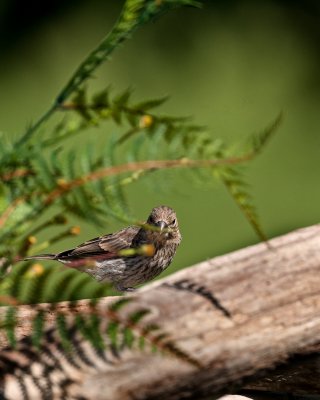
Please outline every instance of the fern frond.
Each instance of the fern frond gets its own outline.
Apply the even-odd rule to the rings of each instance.
[[[31,310],[27,319],[31,319],[32,327],[29,350],[33,355],[32,362],[36,362],[42,353],[42,346],[55,345],[68,360],[78,356],[83,360],[87,360],[90,365],[94,366],[94,362],[87,352],[91,348],[102,356],[109,352],[119,354],[126,349],[138,348],[148,351],[166,354],[176,357],[195,366],[200,367],[199,362],[182,350],[166,332],[158,325],[147,323],[144,319],[151,313],[148,308],[141,309],[136,305],[132,311],[133,299],[123,298],[106,307],[97,300],[87,304],[87,307],[78,308],[77,312],[73,312],[77,306],[77,302],[69,303],[69,309],[65,307],[61,310],[53,304],[50,308],[42,306],[37,306]],[[15,322],[19,316],[18,308],[9,307],[4,317],[1,327],[7,330],[8,341],[18,350],[21,342],[16,340]],[[53,328],[46,329],[46,315],[49,311],[54,318]],[[32,345],[38,350],[37,355],[33,354]],[[23,341],[29,340],[28,336]]]
[[[248,140],[249,142],[249,148],[255,156],[259,154],[264,148],[264,147],[279,127],[283,120],[283,114],[281,111],[279,114],[271,124],[259,133],[254,135],[251,135]]]
[[[117,22],[111,31],[96,48],[89,55],[75,72],[57,98],[56,103],[60,105],[92,75],[99,65],[103,63],[116,48],[125,40],[130,38],[135,29],[167,11],[175,7],[188,5],[191,6],[199,6],[199,3],[191,0],[165,0],[160,3],[156,3],[152,0],[127,0],[124,5],[122,12]]]
[[[15,266],[18,260],[40,248],[48,247],[56,241],[65,239],[71,233],[68,229],[36,245],[29,240],[31,235],[39,235],[45,228],[64,223],[67,215],[74,215],[95,224],[104,226],[112,217],[128,223],[136,220],[130,216],[125,190],[126,186],[157,171],[182,170],[191,171],[198,181],[206,182],[214,177],[225,184],[230,194],[260,238],[266,240],[247,186],[239,165],[251,160],[261,152],[281,121],[281,115],[268,127],[260,133],[251,137],[249,143],[237,151],[222,140],[212,136],[205,127],[195,124],[191,118],[158,114],[158,109],[168,98],[145,100],[138,102],[133,100],[133,92],[130,88],[114,95],[109,87],[91,97],[84,86],[94,71],[139,27],[175,7],[199,4],[191,0],[127,0],[120,17],[112,30],[81,64],[58,95],[55,102],[40,119],[30,126],[16,143],[9,140],[0,147],[0,168],[1,172],[0,199],[0,243],[1,255],[4,260],[2,274],[13,265],[12,272],[0,281],[0,298],[14,300],[6,312],[1,325],[6,331],[11,345],[16,345],[17,309],[14,304],[35,304],[33,310],[31,344],[40,349],[42,340],[46,337],[46,313],[39,302],[51,302],[51,311],[56,313],[56,323],[60,347],[67,351],[76,350],[74,339],[77,333],[99,351],[110,348],[119,352],[126,348],[138,347],[172,354],[198,366],[198,363],[178,348],[170,337],[157,324],[147,324],[148,308],[130,310],[131,302],[128,298],[121,299],[103,311],[99,305],[99,298],[110,294],[110,286],[96,283],[90,277],[75,270],[66,270],[53,266],[45,267],[40,264],[25,263]],[[83,149],[74,146],[70,139],[90,128],[94,132],[99,132],[98,127],[106,123],[117,125],[118,136],[107,133],[99,146],[93,145],[91,140]],[[89,311],[67,318],[55,305],[58,301],[69,300],[74,307],[81,298],[95,299]],[[44,130],[43,125],[55,112],[61,119],[54,127]],[[52,218],[53,212],[63,217],[63,221]]]
[[[248,186],[243,178],[240,169],[235,167],[226,167],[222,176],[222,179],[229,192],[244,215],[253,228],[260,239],[267,242],[267,237],[263,230],[259,221],[258,215],[251,196],[248,190]],[[250,136],[249,141],[248,159],[256,157],[264,148],[264,147],[278,128],[281,123],[284,115],[281,112],[272,123],[260,133]]]
[[[225,185],[235,202],[241,210],[243,214],[248,221],[249,222],[260,239],[267,242],[267,238],[259,222],[258,214],[254,205],[253,204],[252,198],[248,190],[248,186],[239,171],[233,168],[229,167],[224,170],[222,174],[222,181]]]

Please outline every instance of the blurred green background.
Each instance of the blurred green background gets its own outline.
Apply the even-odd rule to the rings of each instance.
[[[112,60],[100,68],[91,86],[97,89],[112,83],[115,94],[129,86],[134,87],[136,99],[155,98],[170,94],[172,99],[159,110],[172,115],[193,115],[197,124],[208,126],[212,135],[234,141],[242,141],[251,133],[262,131],[282,109],[285,118],[278,132],[262,154],[246,168],[246,173],[263,226],[268,236],[272,237],[300,227],[319,222],[320,122],[320,76],[319,72],[320,48],[320,1],[206,1],[202,10],[188,8],[176,10],[136,32],[133,38],[114,54]],[[46,5],[14,0],[0,2],[0,130],[11,135],[18,135],[33,120],[46,110],[78,64],[107,32],[119,14],[123,1],[48,1]],[[174,207],[177,212],[184,240],[168,273],[202,260],[257,242],[257,237],[222,185],[197,186],[182,173],[167,188],[156,188],[144,180],[127,189],[128,201],[133,214],[141,219],[145,218],[153,206],[164,204]],[[118,229],[123,225],[116,222],[102,230],[81,222],[82,233],[80,238],[73,238],[64,247],[75,245],[82,240]],[[80,149],[89,141],[85,134],[77,143]],[[110,133],[114,128],[109,124],[103,129],[102,136]],[[63,250],[61,242],[54,250]]]

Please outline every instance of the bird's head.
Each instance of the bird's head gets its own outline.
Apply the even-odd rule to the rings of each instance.
[[[161,236],[164,239],[176,241],[177,243],[181,241],[181,236],[179,230],[177,218],[175,211],[171,208],[166,206],[160,206],[152,209],[151,213],[148,218],[147,223],[148,225],[153,226],[159,228],[155,231],[154,231],[157,236]]]

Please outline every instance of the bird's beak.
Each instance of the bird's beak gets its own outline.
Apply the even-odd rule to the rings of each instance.
[[[157,225],[160,229],[160,233],[161,232],[166,228],[167,228],[167,224],[163,221],[159,221],[157,224]]]

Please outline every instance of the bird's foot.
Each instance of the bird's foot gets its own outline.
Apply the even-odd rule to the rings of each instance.
[[[136,289],[132,287],[124,287],[121,285],[116,285],[116,289],[119,291],[124,292],[132,292],[136,291]]]

